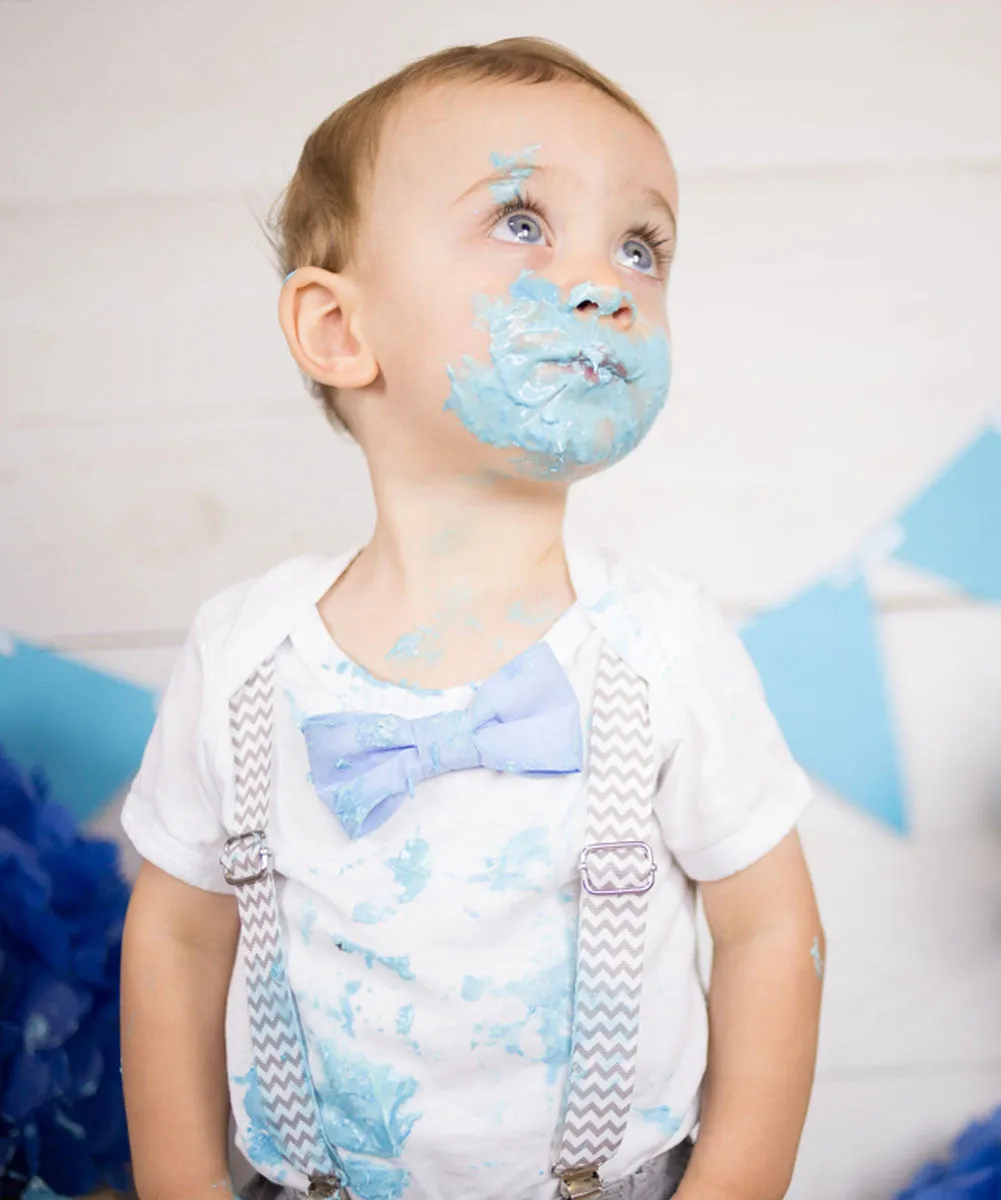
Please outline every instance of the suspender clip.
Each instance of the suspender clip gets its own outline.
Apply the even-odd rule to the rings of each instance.
[[[311,1177],[307,1194],[308,1200],[350,1200],[349,1195],[338,1176],[329,1174]]]
[[[234,886],[240,886],[252,883],[265,877],[270,869],[271,855],[264,830],[251,830],[229,838],[220,857],[220,862],[223,867],[226,882]]]
[[[655,881],[657,867],[651,847],[647,842],[639,840],[591,843],[585,846],[580,856],[579,867],[583,889],[591,895],[608,895],[641,894],[651,889]],[[589,873],[591,855],[596,851],[642,850],[642,865],[645,869],[642,877],[630,886],[597,886]],[[610,875],[612,869],[607,870]]]
[[[587,1166],[571,1168],[560,1175],[560,1196],[565,1200],[596,1200],[603,1195],[603,1185],[596,1164]]]

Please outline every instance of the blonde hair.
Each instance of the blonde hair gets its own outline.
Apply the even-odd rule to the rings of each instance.
[[[363,215],[361,193],[374,168],[381,131],[392,108],[415,89],[437,83],[494,81],[527,83],[580,82],[599,90],[656,131],[655,123],[631,96],[564,46],[540,37],[511,37],[481,45],[455,45],[412,61],[390,76],[358,93],[334,111],[308,136],[294,173],[269,215],[266,233],[277,258],[278,273],[283,278],[297,267],[317,266],[334,273],[344,270],[351,261]],[[321,403],[333,428],[350,433],[336,405],[336,390],[304,375],[307,390]]]

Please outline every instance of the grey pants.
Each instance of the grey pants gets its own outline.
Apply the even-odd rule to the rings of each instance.
[[[687,1136],[683,1141],[643,1165],[632,1174],[605,1187],[602,1194],[602,1200],[667,1200],[675,1194],[687,1167],[695,1143]],[[239,1193],[246,1200],[301,1200],[304,1194],[295,1190],[282,1187],[258,1172]]]

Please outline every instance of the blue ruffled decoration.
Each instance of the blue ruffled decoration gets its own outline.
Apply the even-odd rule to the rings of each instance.
[[[48,788],[40,774],[23,775],[0,749],[0,1199],[9,1200],[45,1186],[66,1196],[80,1195],[103,1185],[124,1190],[132,1187],[120,1068],[119,989],[121,938],[130,889],[120,873],[116,844],[82,837],[68,811],[48,798]]]
[[[988,1118],[971,1123],[954,1141],[947,1162],[932,1162],[921,1168],[906,1189],[898,1194],[895,1200],[1001,1200],[1001,1106]]]

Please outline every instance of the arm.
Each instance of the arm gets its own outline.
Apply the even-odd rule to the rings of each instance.
[[[781,1200],[790,1183],[813,1080],[826,945],[813,890],[795,829],[769,853],[737,874],[701,885],[707,919],[713,938],[713,960],[709,992],[709,1052],[698,1141],[675,1200]]]
[[[225,1006],[240,927],[235,897],[192,887],[144,860],[133,890],[124,927],[122,951],[122,1071],[135,1183],[141,1200],[228,1200],[232,1192],[227,1151],[229,1104],[224,1035]]]

